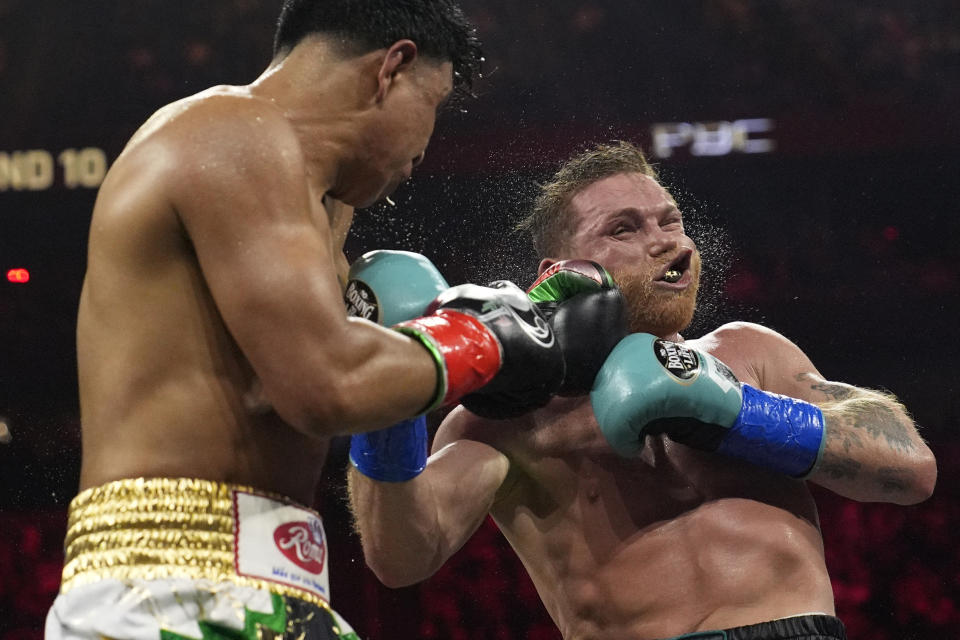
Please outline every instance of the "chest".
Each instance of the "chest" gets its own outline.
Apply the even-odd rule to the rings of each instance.
[[[693,475],[699,475],[704,468],[699,453],[660,437],[649,437],[638,457],[625,458],[615,453],[605,440],[597,424],[588,397],[577,399],[556,399],[546,408],[536,413],[529,428],[518,431],[507,450],[522,500],[560,509],[567,505],[633,501],[633,496],[647,492],[683,502],[699,499],[700,492],[693,489]]]
[[[718,498],[752,494],[751,485],[758,487],[771,484],[766,472],[715,454],[698,451],[672,441],[665,436],[649,436],[638,456],[627,458],[616,454],[603,437],[595,420],[589,398],[557,399],[544,409],[537,412],[527,428],[519,430],[506,452],[511,459],[511,472],[516,474],[513,496],[519,503],[538,506],[537,512],[554,515],[584,513],[598,508],[608,514],[619,513],[625,519],[636,523],[668,518]]]

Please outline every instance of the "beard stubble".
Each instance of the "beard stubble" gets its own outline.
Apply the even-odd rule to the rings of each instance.
[[[685,329],[691,323],[696,307],[696,301],[699,288],[701,264],[699,253],[695,252],[691,258],[690,267],[692,281],[689,287],[679,292],[656,287],[652,279],[653,269],[646,273],[619,271],[613,275],[625,298],[627,305],[629,331],[649,333],[660,337],[669,336]],[[660,269],[664,265],[656,265],[654,269]]]

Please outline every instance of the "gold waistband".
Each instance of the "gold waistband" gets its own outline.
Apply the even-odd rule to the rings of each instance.
[[[304,508],[288,499],[247,487],[189,478],[139,478],[115,481],[80,492],[70,503],[65,548],[66,555],[62,578],[61,592],[77,586],[105,579],[162,579],[181,578],[235,583],[289,595],[326,606],[324,602],[309,592],[237,574],[234,557],[235,543],[234,491],[254,493]]]

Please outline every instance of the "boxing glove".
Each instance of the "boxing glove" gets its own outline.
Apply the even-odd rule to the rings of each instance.
[[[351,265],[344,295],[347,312],[351,316],[364,318],[387,327],[422,315],[427,307],[440,293],[449,288],[448,283],[429,259],[418,253],[394,250],[378,250],[366,253]]]
[[[496,281],[486,287],[469,284],[456,286],[444,292],[429,306],[426,316],[398,324],[394,328],[419,340],[434,357],[438,370],[438,385],[434,400],[426,410],[459,402],[481,417],[498,419],[517,416],[546,404],[563,381],[564,361],[560,346],[542,313],[519,287],[509,281]]]
[[[738,380],[726,365],[709,354],[647,334],[638,333],[627,336],[613,350],[599,371],[590,397],[596,419],[606,440],[620,455],[633,455],[642,447],[646,435],[665,433],[673,440],[701,450],[720,453],[799,478],[810,474],[821,457],[825,440],[824,420],[820,408],[804,401],[759,390]]]
[[[545,314],[563,353],[565,364],[565,376],[557,394],[564,396],[584,395],[590,392],[596,375],[611,351],[628,332],[626,310],[623,296],[610,274],[597,262],[574,259],[556,262],[543,272],[528,290],[528,295]]]
[[[344,296],[348,314],[388,326],[422,315],[429,304],[449,286],[432,262],[420,254],[404,251],[379,250],[366,253],[351,265]],[[389,428],[351,435],[349,458],[354,467],[365,475],[379,481],[398,482],[409,480],[422,472],[426,465],[428,440],[425,416],[421,415],[400,422]]]

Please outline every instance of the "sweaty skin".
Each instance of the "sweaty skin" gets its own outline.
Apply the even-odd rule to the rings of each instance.
[[[452,88],[451,65],[418,57],[413,42],[400,41],[388,49],[348,58],[339,57],[320,37],[309,37],[248,87],[219,86],[161,109],[138,131],[112,167],[98,195],[90,231],[88,265],[79,307],[77,335],[83,443],[81,489],[128,477],[193,477],[254,486],[312,504],[330,436],[385,426],[416,413],[431,399],[437,376],[432,358],[415,341],[365,321],[346,317],[341,294],[348,267],[342,248],[356,206],[367,206],[391,193],[422,159],[437,110]]]
[[[826,570],[815,505],[804,483],[743,463],[691,449],[661,436],[650,438],[639,459],[624,459],[612,451],[599,431],[588,398],[557,399],[546,408],[507,424],[483,422],[462,409],[448,418],[436,447],[460,440],[482,441],[509,459],[509,470],[489,511],[529,571],[545,606],[566,638],[661,638],[691,631],[724,628],[808,612],[834,613],[831,585]],[[745,358],[727,364],[741,380],[762,389],[762,381],[751,375],[758,362],[739,349]],[[737,342],[736,334],[728,330],[726,338],[707,336],[718,352],[730,348],[726,341]],[[704,349],[702,341],[689,341],[692,347]]]
[[[440,425],[425,472],[406,483],[378,483],[351,469],[351,499],[367,563],[387,586],[403,586],[429,577],[468,539],[488,514],[492,515],[529,572],[547,609],[566,640],[642,640],[744,625],[805,613],[835,613],[815,504],[806,483],[716,454],[697,451],[660,436],[648,438],[638,458],[619,457],[600,433],[588,398],[557,398],[544,408],[512,421],[488,421],[457,407]],[[936,477],[936,462],[902,407],[891,396],[825,380],[806,355],[784,336],[757,324],[731,323],[687,344],[724,361],[742,383],[819,404],[824,413],[828,436],[822,462],[809,480],[849,498],[910,504],[930,497]],[[627,298],[633,329],[677,341],[693,315],[700,260],[672,198],[655,180],[640,174],[618,174],[593,183],[573,197],[574,221],[567,254],[541,262],[541,272],[558,258],[594,259],[614,273]],[[668,269],[683,271],[672,283],[662,278]]]

